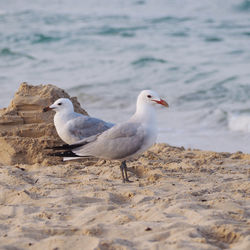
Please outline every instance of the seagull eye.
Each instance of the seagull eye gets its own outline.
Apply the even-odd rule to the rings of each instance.
[[[151,95],[147,95],[148,98],[152,98],[152,96]]]
[[[58,105],[62,105],[62,103],[58,103]]]

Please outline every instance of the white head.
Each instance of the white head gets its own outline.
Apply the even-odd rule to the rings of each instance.
[[[138,95],[137,102],[137,108],[138,108],[143,105],[148,104],[146,105],[151,105],[160,104],[166,107],[168,107],[169,106],[167,102],[160,98],[158,94],[154,91],[150,90],[144,90]]]
[[[64,111],[65,112],[74,112],[74,108],[72,102],[67,98],[61,98],[57,100],[54,103],[48,107],[46,107],[43,109],[43,113],[44,112],[51,110],[54,110],[56,112]]]

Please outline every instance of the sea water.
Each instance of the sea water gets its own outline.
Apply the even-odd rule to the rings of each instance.
[[[64,89],[72,95],[77,96],[83,107],[92,115],[116,123],[126,120],[134,112],[137,94],[144,89],[153,89],[169,102],[170,109],[158,108],[159,142],[165,142],[172,145],[220,151],[241,151],[250,153],[250,0],[204,0],[200,1],[194,0],[80,0],[69,1],[65,0],[17,0],[0,0],[0,108],[7,106],[21,82],[25,81],[31,84],[54,84]]]

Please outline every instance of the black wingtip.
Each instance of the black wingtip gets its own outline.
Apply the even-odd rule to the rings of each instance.
[[[77,155],[71,151],[67,151],[63,152],[58,152],[46,154],[49,156],[64,157],[82,157],[78,155]]]
[[[89,143],[88,141],[79,143],[71,144],[66,144],[59,146],[50,147],[46,147],[45,149],[60,150],[71,150],[85,145]]]

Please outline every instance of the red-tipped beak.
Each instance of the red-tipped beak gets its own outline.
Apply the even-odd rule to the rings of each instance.
[[[162,105],[166,107],[169,107],[168,103],[165,101],[161,99],[159,100],[161,101],[156,100],[152,100],[155,101],[157,103]]]
[[[54,108],[50,108],[49,105],[47,108],[46,106],[43,110],[43,112],[46,112],[52,110]]]

